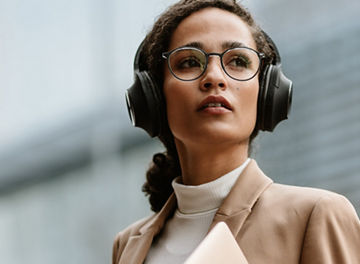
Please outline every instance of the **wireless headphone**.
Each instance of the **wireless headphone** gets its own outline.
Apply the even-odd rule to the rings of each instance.
[[[275,57],[272,63],[265,66],[265,69],[261,72],[260,81],[261,79],[258,98],[257,121],[257,128],[264,131],[273,131],[276,125],[283,120],[287,119],[290,112],[292,101],[292,81],[287,78],[282,71],[281,66],[281,59],[280,54],[275,44],[267,33],[263,31],[262,32],[271,49],[274,51]]]
[[[145,64],[142,59],[141,55],[145,40],[140,45],[136,53],[134,61],[134,83],[126,92],[126,101],[130,118],[133,125],[144,129],[152,137],[160,135],[162,123],[166,121],[164,117],[166,111],[162,93],[148,71],[144,69]]]
[[[152,137],[159,136],[167,125],[165,102],[161,87],[155,82],[151,76],[150,72],[147,71],[143,56],[143,52],[144,40],[140,45],[136,53],[134,61],[134,84],[126,91],[126,99],[129,115],[133,125],[142,128]],[[276,56],[272,63],[265,66],[265,68],[260,74],[260,86],[258,98],[257,121],[257,128],[264,131],[273,131],[276,125],[283,120],[288,118],[292,101],[292,81],[287,78],[283,73],[281,67],[281,57],[275,44],[267,34],[263,32],[266,39]]]

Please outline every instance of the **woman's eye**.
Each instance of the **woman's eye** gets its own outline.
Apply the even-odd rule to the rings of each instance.
[[[228,64],[229,66],[236,67],[248,68],[250,64],[250,62],[247,58],[243,57],[236,57],[232,58]]]
[[[181,69],[192,68],[197,67],[201,67],[201,65],[197,59],[195,58],[187,58],[183,60],[178,64],[178,68]]]

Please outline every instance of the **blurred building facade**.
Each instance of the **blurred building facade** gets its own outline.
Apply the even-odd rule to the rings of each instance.
[[[2,104],[9,106],[1,117],[0,172],[0,262],[9,264],[30,263],[42,264],[57,263],[110,263],[112,242],[116,233],[131,223],[151,213],[147,200],[141,192],[146,170],[154,153],[162,150],[162,146],[139,129],[131,127],[122,95],[132,81],[132,61],[136,48],[156,17],[171,1],[122,2],[113,0],[99,1],[28,1],[23,3],[0,0],[0,56],[5,63],[0,63],[0,92],[13,99]],[[254,14],[257,20],[275,41],[281,53],[284,71],[294,82],[293,108],[290,119],[280,124],[273,133],[261,133],[255,142],[253,156],[268,176],[281,183],[324,188],[343,194],[351,201],[360,215],[360,74],[360,38],[359,1],[347,0],[342,2],[331,0],[309,1],[257,1],[243,1]],[[26,113],[35,118],[22,120]],[[15,113],[24,103],[27,108]],[[28,60],[36,62],[33,66]]]

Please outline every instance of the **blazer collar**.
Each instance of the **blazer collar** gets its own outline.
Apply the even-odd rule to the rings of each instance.
[[[229,227],[234,236],[238,234],[242,226],[254,205],[262,193],[274,182],[262,172],[258,166],[255,160],[251,160],[251,161],[239,177],[228,195],[221,206],[216,213],[209,229],[210,231],[219,221],[224,221]]]
[[[139,264],[143,263],[146,257],[151,245],[154,238],[160,232],[164,226],[167,219],[172,216],[177,206],[176,199],[174,192],[169,198],[159,213],[155,214],[139,229],[139,233],[130,237],[122,254],[119,264],[129,264],[127,263]]]
[[[225,200],[218,210],[210,227],[209,230],[213,228],[218,222],[223,221],[228,225],[234,236],[236,236],[240,230],[245,220],[251,211],[251,209],[259,197],[272,182],[260,169],[255,161],[251,159],[251,161],[241,174]],[[164,226],[167,219],[172,216],[177,206],[175,194],[173,193],[168,200],[160,212],[149,219],[145,225],[141,227],[138,234],[130,237],[124,250],[119,264],[132,263],[138,264],[143,263],[149,250],[154,237],[161,231]]]

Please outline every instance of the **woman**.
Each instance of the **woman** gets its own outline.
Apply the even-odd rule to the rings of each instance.
[[[327,191],[274,184],[248,156],[251,141],[257,134],[259,129],[272,130],[277,123],[286,117],[291,97],[291,85],[278,68],[279,56],[275,46],[262,30],[256,25],[248,11],[234,1],[184,0],[170,7],[157,21],[140,48],[135,60],[135,70],[136,80],[128,95],[129,110],[135,124],[147,130],[150,135],[157,135],[167,148],[165,153],[155,155],[143,189],[150,196],[149,200],[155,214],[132,225],[117,235],[113,249],[113,263],[183,263],[216,223],[224,221],[229,227],[249,263],[360,263],[360,224],[354,208],[344,197]],[[273,94],[271,98],[282,97],[268,102],[266,91],[273,81],[286,90],[280,96]],[[278,104],[286,108],[278,111]],[[139,110],[139,106],[149,108]]]

